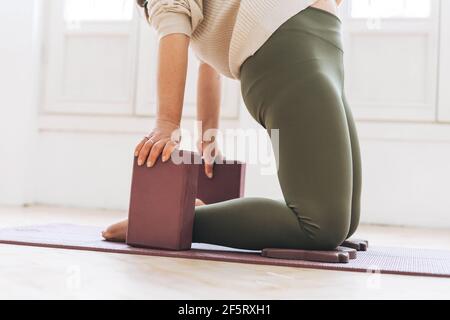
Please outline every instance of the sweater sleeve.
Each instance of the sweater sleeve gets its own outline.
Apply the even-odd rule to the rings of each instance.
[[[169,34],[178,33],[182,33],[191,36],[194,31],[203,19],[203,0],[151,0],[147,2],[147,7],[149,15],[149,22],[156,30],[160,38],[161,38]]]

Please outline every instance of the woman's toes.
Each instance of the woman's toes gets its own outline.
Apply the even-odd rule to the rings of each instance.
[[[202,206],[206,204],[201,200],[199,199],[196,199],[195,202],[195,206]]]
[[[106,230],[102,232],[102,237],[106,240],[111,240],[113,236],[112,235],[110,231]]]
[[[112,237],[111,236],[110,232],[109,232],[106,230],[102,232],[102,237],[107,240],[110,240],[108,239]]]
[[[126,239],[128,224],[128,220],[123,221],[110,226],[106,230],[102,232],[102,235],[105,240],[111,241],[115,241],[124,242]]]

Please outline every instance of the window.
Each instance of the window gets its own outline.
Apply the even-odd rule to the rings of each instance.
[[[156,108],[156,67],[157,40],[154,32],[140,12],[134,0],[42,0],[43,10],[45,17],[45,33],[43,75],[44,80],[42,104],[41,108],[42,122],[49,127],[61,128],[64,121],[71,129],[74,123],[85,128],[88,123],[108,122],[110,118],[114,126],[136,130],[134,126],[130,126],[129,119],[144,124],[143,127],[148,128],[148,117],[154,117]],[[237,118],[240,102],[240,90],[237,82],[224,79],[222,114],[224,118],[233,119]],[[196,98],[197,62],[195,56],[191,53],[184,106],[184,116],[191,117],[195,115]],[[121,126],[117,126],[117,118],[127,124]],[[92,130],[101,130],[101,125],[94,125]],[[83,120],[83,125],[76,123],[80,116]],[[50,124],[58,117],[56,125]]]
[[[351,103],[356,117],[361,120],[436,121],[436,111],[438,83],[439,45],[440,40],[439,23],[439,0],[353,0],[344,3],[342,18],[344,22],[344,35],[346,74],[346,92]]]
[[[135,4],[134,0],[67,0],[59,1],[47,0],[45,10],[48,16],[46,45],[45,92],[43,111],[48,113],[69,114],[90,114],[123,115],[131,114],[133,110],[136,61],[138,46],[138,27],[137,18],[134,14]]]
[[[352,1],[351,8],[351,16],[354,18],[426,18],[430,17],[431,9],[431,0],[358,0],[356,1]]]
[[[131,20],[133,17],[133,11],[135,2],[131,0],[65,0],[64,17],[67,22],[86,21],[104,21]]]
[[[442,122],[450,122],[450,92],[449,88],[450,80],[450,1],[446,0],[441,1],[441,28],[440,57],[439,68],[440,72],[439,91],[439,103],[438,120]]]

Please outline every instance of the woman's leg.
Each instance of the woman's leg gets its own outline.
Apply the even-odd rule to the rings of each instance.
[[[319,74],[303,86],[296,85],[286,89],[272,108],[273,111],[265,115],[267,129],[279,129],[279,179],[286,202],[257,198],[239,199],[197,208],[194,227],[194,241],[248,249],[262,249],[268,247],[312,249],[331,249],[336,247],[347,237],[350,227],[352,187],[352,165],[350,139],[343,105],[339,93],[334,87],[332,82],[324,74]]]
[[[294,17],[279,29],[259,51],[244,64],[241,76],[243,97],[250,112],[267,130],[279,129],[279,179],[286,202],[257,198],[239,199],[197,208],[194,229],[194,241],[210,243],[248,249],[261,249],[267,247],[276,247],[310,249],[331,249],[339,245],[356,227],[359,214],[359,195],[352,200],[353,188],[352,147],[357,148],[357,139],[350,140],[354,132],[349,132],[349,123],[353,124],[350,112],[346,112],[343,95],[342,51],[339,38],[340,24],[336,17],[319,10],[308,9]],[[356,182],[355,190],[361,189]],[[352,214],[355,220],[351,224]],[[352,202],[356,205],[353,211]],[[359,181],[358,175],[354,180]]]
[[[343,104],[345,109],[350,136],[352,153],[353,181],[352,201],[351,216],[351,220],[350,229],[347,238],[350,238],[355,232],[359,224],[360,219],[361,199],[362,179],[362,175],[361,158],[359,140],[355,124],[352,113],[349,107],[344,93],[343,96]]]
[[[242,71],[242,91],[247,107],[256,120],[268,129],[279,129],[280,138],[279,151],[279,178],[285,201],[257,198],[238,199],[196,208],[193,237],[193,242],[203,242],[247,249],[261,249],[269,247],[313,249],[332,249],[353,233],[358,225],[361,182],[361,168],[358,140],[354,124],[343,93],[342,51],[339,40],[340,24],[336,17],[320,10],[308,9],[292,18],[276,32],[258,52],[244,64]],[[120,234],[126,234],[123,229]]]

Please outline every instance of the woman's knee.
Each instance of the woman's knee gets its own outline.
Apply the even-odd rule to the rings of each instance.
[[[349,231],[346,238],[348,239],[349,238],[355,233],[359,225],[360,219],[360,207],[353,204],[352,211],[351,222],[350,226]]]
[[[338,227],[335,227],[331,228],[327,228],[321,231],[319,237],[318,235],[317,242],[319,246],[320,246],[322,250],[332,250],[336,248],[342,244],[346,239],[348,234],[348,228]]]
[[[339,246],[347,237],[350,230],[351,210],[351,206],[345,202],[334,205],[322,205],[314,211],[315,219],[311,219],[317,227],[311,235],[315,248],[322,250],[332,250]]]

